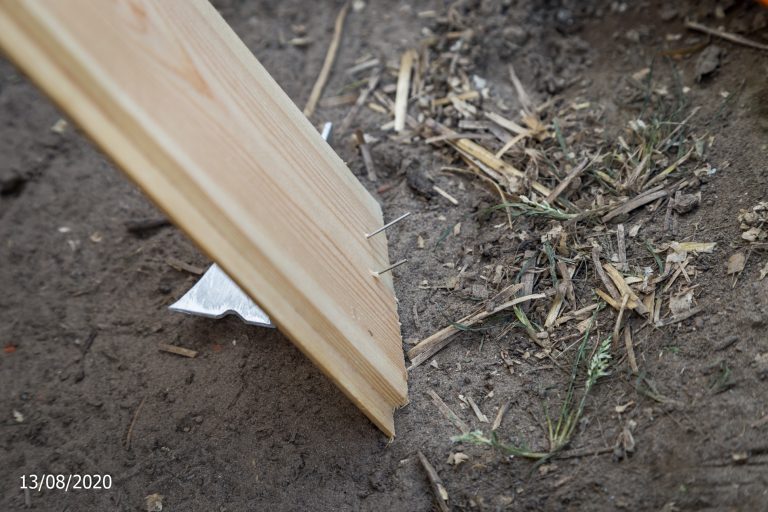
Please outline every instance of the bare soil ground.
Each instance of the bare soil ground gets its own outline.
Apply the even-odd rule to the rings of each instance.
[[[606,139],[627,133],[628,122],[645,114],[643,96],[627,77],[651,66],[658,88],[684,88],[689,105],[701,108],[689,123],[695,133],[713,135],[705,160],[718,172],[697,184],[703,200],[696,210],[676,217],[675,231],[665,230],[665,207],[632,211],[625,225],[642,223],[641,236],[657,245],[674,240],[718,243],[715,251],[696,258],[695,301],[702,313],[665,328],[637,328],[634,342],[641,376],[632,376],[618,348],[610,374],[595,385],[567,452],[539,464],[485,447],[450,441],[459,432],[438,411],[425,391],[432,389],[473,429],[489,430],[458,397],[471,397],[492,421],[502,403],[512,403],[498,430],[500,440],[547,450],[543,410],[559,404],[569,379],[550,359],[531,356],[539,350],[520,328],[505,330],[503,322],[459,334],[434,360],[410,371],[410,404],[396,413],[397,438],[391,443],[277,331],[246,326],[231,318],[217,321],[181,316],[166,310],[198,277],[168,265],[169,257],[203,268],[209,263],[174,227],[161,227],[138,236],[126,230],[125,222],[162,217],[148,201],[71,126],[52,131],[61,114],[7,62],[0,62],[0,414],[0,510],[146,510],[145,496],[162,494],[163,510],[218,511],[265,510],[431,510],[436,503],[416,454],[420,449],[437,469],[455,510],[768,510],[768,279],[758,279],[768,257],[742,240],[738,212],[768,198],[768,53],[685,30],[686,17],[768,44],[767,15],[753,2],[463,1],[370,1],[360,10],[351,10],[326,98],[348,92],[356,79],[344,72],[366,53],[396,67],[402,52],[428,36],[466,24],[474,31],[469,46],[455,50],[489,86],[492,101],[513,118],[521,106],[507,70],[511,63],[537,105],[551,99],[558,111],[588,103],[594,125],[564,129],[567,145],[588,145],[594,126],[603,127]],[[408,256],[409,264],[394,271],[406,348],[473,310],[488,284],[478,277],[501,264],[504,284],[520,269],[520,255],[530,247],[517,234],[541,235],[527,218],[508,231],[492,227],[505,221],[504,211],[485,221],[476,212],[500,202],[493,189],[474,176],[440,170],[458,164],[446,151],[415,140],[393,139],[381,128],[391,117],[365,108],[347,133],[337,133],[332,145],[382,203],[387,219],[411,210],[412,218],[389,232],[392,261]],[[340,1],[217,1],[217,8],[299,106],[303,106],[321,65]],[[105,491],[45,491],[25,496],[19,478],[34,473],[111,474],[114,486]],[[349,135],[357,127],[380,140],[371,147],[379,176],[371,183]],[[697,80],[704,42],[722,47],[715,70]],[[158,352],[159,343],[172,343],[200,351],[194,360]],[[321,107],[312,120],[341,122],[350,107]],[[739,250],[750,254],[740,276],[726,275],[726,261]],[[631,266],[654,266],[651,255],[634,245],[628,254]],[[581,290],[600,285],[591,266],[573,277]],[[631,426],[634,451],[615,449],[618,438]],[[457,199],[458,206],[428,191],[434,183]],[[458,452],[468,459],[457,466],[447,463]],[[309,45],[290,44],[293,37],[307,37]],[[397,79],[385,71],[382,88]],[[501,354],[514,360],[510,373]],[[573,351],[559,359],[567,367]]]

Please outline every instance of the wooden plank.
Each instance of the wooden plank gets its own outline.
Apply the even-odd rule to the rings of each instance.
[[[0,4],[0,47],[68,113],[112,159],[213,259],[266,310],[278,327],[387,435],[394,436],[393,410],[407,402],[406,373],[391,275],[374,276],[372,271],[389,266],[386,237],[382,234],[367,240],[365,234],[383,225],[381,208],[206,0],[66,0],[3,0]]]

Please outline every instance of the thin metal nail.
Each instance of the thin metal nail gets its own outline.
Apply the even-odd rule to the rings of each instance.
[[[330,142],[330,140],[332,133],[333,123],[331,122],[326,122],[323,126],[321,134],[322,138],[328,142]]]
[[[407,262],[409,260],[407,259],[403,259],[380,271],[373,273],[377,276],[379,276],[394,269],[399,266]]]
[[[377,234],[385,230],[404,219],[411,215],[411,212],[408,212],[393,220],[392,221],[371,233],[364,236],[368,239]]]

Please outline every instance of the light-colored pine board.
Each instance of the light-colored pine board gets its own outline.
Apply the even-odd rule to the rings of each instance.
[[[208,2],[204,0],[3,0],[0,4],[0,46],[187,234],[265,309],[280,329],[386,434],[394,436],[393,410],[407,402],[407,386],[399,323],[391,275],[374,276],[371,272],[389,266],[386,236],[364,237],[384,223],[380,207]]]

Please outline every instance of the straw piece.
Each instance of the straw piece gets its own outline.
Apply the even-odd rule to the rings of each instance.
[[[339,12],[336,19],[333,36],[326,55],[323,65],[316,81],[313,87],[306,105],[303,112],[306,117],[310,117],[313,115],[321,95],[332,69],[333,65],[340,41],[346,16],[349,9],[350,3],[346,2]]]
[[[162,343],[158,345],[158,349],[161,351],[170,353],[178,355],[189,358],[194,358],[198,355],[197,351],[169,344]]]
[[[453,424],[463,434],[467,434],[470,430],[469,426],[454,413],[450,408],[434,390],[430,389],[426,392],[431,398],[434,404],[445,418]]]
[[[602,266],[611,279],[621,295],[628,295],[629,297],[628,307],[635,310],[642,315],[647,315],[648,311],[632,289],[629,286],[624,279],[623,275],[614,267],[610,263],[606,263]]]
[[[503,128],[515,134],[520,135],[530,135],[530,130],[526,129],[514,122],[505,118],[502,116],[493,112],[485,112],[485,116],[490,120],[498,125]]]
[[[627,261],[626,248],[625,231],[624,224],[617,224],[617,244],[619,264],[619,270],[625,272],[629,269]]]
[[[408,96],[410,87],[410,83],[414,60],[417,56],[416,52],[412,50],[407,50],[402,57],[398,77],[394,109],[395,119],[394,128],[396,132],[401,132],[405,129],[406,123],[408,100]]]
[[[502,422],[505,415],[509,409],[511,402],[507,401],[500,407],[493,422],[491,427],[491,431],[496,431],[500,427]]]
[[[481,411],[479,407],[476,403],[471,397],[467,397],[466,400],[469,404],[477,418],[480,422],[484,423],[488,423],[489,421],[486,415]]]
[[[629,326],[627,326],[624,331],[624,337],[625,345],[627,353],[628,360],[631,370],[633,374],[638,375],[639,373],[639,368],[637,364],[632,337],[631,330]]]

